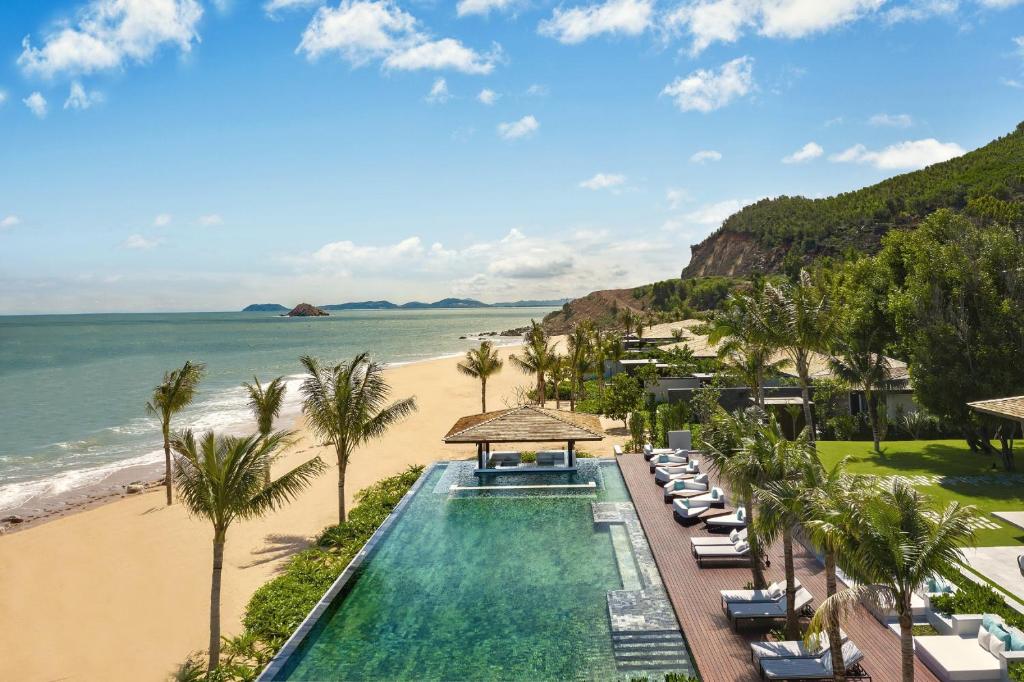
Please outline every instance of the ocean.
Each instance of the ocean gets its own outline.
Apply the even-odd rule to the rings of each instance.
[[[476,344],[480,333],[520,327],[550,311],[545,308],[394,311],[334,311],[329,318],[286,318],[273,313],[201,313],[61,315],[0,317],[0,511],[44,506],[46,500],[97,484],[124,469],[163,462],[162,443],[157,420],[145,414],[145,404],[164,371],[179,367],[187,360],[205,362],[207,369],[194,403],[176,418],[174,427],[242,433],[254,429],[241,383],[257,377],[264,382],[281,375],[289,379],[282,428],[299,412],[298,386],[302,378],[298,357],[307,353],[330,363],[351,359],[357,352],[370,351],[373,359],[393,365],[458,354]],[[497,337],[497,344],[518,343],[517,337]]]

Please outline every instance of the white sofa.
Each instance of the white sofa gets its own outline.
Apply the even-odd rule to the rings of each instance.
[[[954,635],[914,636],[915,651],[925,665],[943,682],[1004,682],[1008,680],[1008,662],[1024,661],[1024,633],[1006,625],[997,615],[953,615],[951,621]],[[1022,645],[1020,650],[1007,650],[1005,642],[993,637],[985,624],[986,620],[999,625]]]

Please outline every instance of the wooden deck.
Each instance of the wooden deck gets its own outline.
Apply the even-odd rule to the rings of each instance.
[[[675,521],[670,506],[664,503],[662,493],[649,472],[649,465],[639,453],[619,456],[618,461],[666,588],[689,645],[703,682],[734,682],[760,679],[751,661],[748,642],[764,638],[764,631],[754,629],[738,634],[733,631],[720,606],[719,590],[741,588],[751,580],[749,567],[699,568],[691,553],[689,536],[708,534],[702,522],[687,528]],[[900,682],[900,641],[896,634],[882,625],[861,606],[843,629],[864,654],[863,666],[874,682]],[[820,603],[826,595],[824,570],[815,558],[798,544],[795,558],[797,578],[815,597],[815,605]],[[783,579],[783,559],[779,544],[768,553],[772,566],[765,571],[770,581]],[[920,682],[936,682],[936,677],[917,659],[914,679]]]

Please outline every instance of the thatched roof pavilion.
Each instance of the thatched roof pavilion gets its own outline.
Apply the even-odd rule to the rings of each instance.
[[[473,443],[477,445],[478,455],[478,471],[488,472],[531,471],[576,471],[574,447],[577,441],[600,441],[605,437],[599,418],[595,415],[550,409],[534,405],[525,405],[517,407],[462,417],[451,428],[443,439],[445,443]],[[560,441],[568,443],[564,458],[560,464],[541,466],[519,467],[505,467],[497,468],[490,465],[491,443],[547,443]]]
[[[967,403],[968,406],[978,412],[989,415],[1019,422],[1024,426],[1024,396],[1018,396],[1014,397],[1010,397],[971,402]]]

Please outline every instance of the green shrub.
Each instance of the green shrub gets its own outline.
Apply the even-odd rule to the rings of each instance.
[[[1013,682],[1024,682],[1024,662],[1020,661],[1015,661],[1008,664],[1008,673],[1009,679]]]
[[[935,610],[945,614],[983,614],[990,613],[999,615],[1009,624],[1018,628],[1024,628],[1024,616],[1006,604],[1003,598],[988,585],[981,585],[960,574],[945,576],[957,585],[959,591],[950,595],[940,595],[931,599],[932,606]]]

